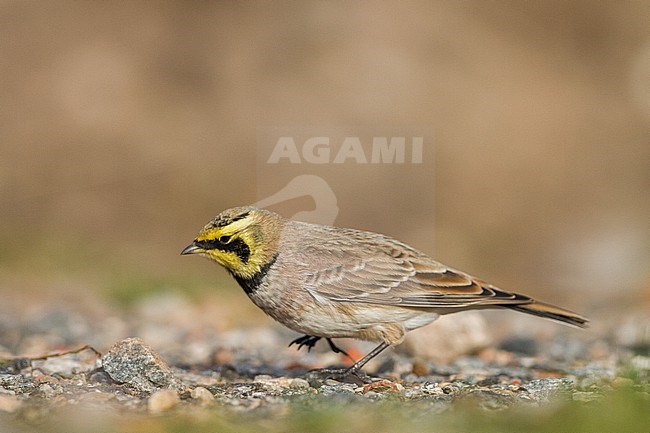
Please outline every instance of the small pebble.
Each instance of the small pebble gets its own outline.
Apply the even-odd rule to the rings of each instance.
[[[306,389],[310,388],[309,382],[307,380],[300,378],[295,378],[291,381],[290,386],[290,388],[295,389]]]
[[[349,385],[342,385],[337,388],[337,392],[342,393],[355,393],[355,388]]]
[[[114,382],[112,378],[106,372],[102,370],[99,370],[92,373],[89,378],[89,382],[94,383],[102,383],[106,384]]]
[[[215,399],[213,395],[208,389],[199,386],[193,389],[190,394],[191,398],[203,403],[211,402]]]
[[[365,397],[370,399],[377,400],[385,398],[387,396],[384,394],[379,393],[372,391],[370,391],[364,394]]]
[[[161,413],[172,409],[177,406],[180,402],[180,398],[176,392],[170,389],[162,389],[153,393],[147,402],[148,410],[152,413]]]
[[[273,379],[273,377],[269,375],[258,375],[254,377],[254,382],[258,382],[265,383],[271,382]]]
[[[399,393],[403,388],[400,384],[399,388],[398,386],[399,385],[387,380],[378,380],[380,381],[373,382],[364,386],[363,389],[363,393],[366,394],[370,392],[381,393],[391,392],[395,392]]]
[[[40,384],[39,389],[43,394],[45,398],[51,398],[55,396],[56,392],[54,388],[48,383],[45,383],[41,385]]]

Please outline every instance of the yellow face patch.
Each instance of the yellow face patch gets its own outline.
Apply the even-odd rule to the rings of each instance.
[[[261,269],[260,255],[257,254],[260,243],[259,229],[254,224],[250,216],[236,219],[229,223],[221,221],[217,223],[225,225],[215,227],[215,222],[212,222],[202,229],[194,243],[204,251],[200,254],[207,256],[225,267],[238,276],[245,278],[252,278]]]
[[[197,240],[212,240],[227,236],[231,237],[245,230],[250,224],[249,218],[242,219],[238,219],[227,225],[215,227],[213,224],[206,225],[199,233]]]

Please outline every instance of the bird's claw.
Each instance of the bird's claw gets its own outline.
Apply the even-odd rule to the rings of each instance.
[[[294,344],[297,344],[298,346],[297,350],[300,350],[303,346],[307,347],[308,353],[315,345],[321,338],[316,336],[305,335],[295,339],[289,343],[288,347],[290,347]],[[356,361],[344,350],[335,345],[331,338],[325,338],[330,348],[334,353],[338,353],[344,355],[354,362]]]
[[[299,350],[304,346],[306,346],[309,353],[321,337],[312,336],[308,335],[303,336],[295,339],[289,343],[288,347],[290,347],[294,344],[298,344],[297,350]]]
[[[325,368],[321,369],[310,370],[305,377],[310,383],[321,384],[328,379],[332,379],[339,382],[356,384],[361,386],[373,382],[372,378],[360,370],[352,368]]]
[[[335,345],[333,341],[329,338],[326,338],[331,350],[335,353],[339,353],[344,355],[350,359],[353,363],[355,362],[354,358],[353,358],[344,350]]]

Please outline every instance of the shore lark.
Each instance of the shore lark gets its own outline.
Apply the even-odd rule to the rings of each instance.
[[[332,338],[353,338],[380,343],[377,347],[346,371],[356,372],[371,359],[387,348],[402,343],[407,332],[429,324],[441,315],[474,309],[505,308],[583,327],[589,322],[586,318],[567,310],[537,301],[525,295],[505,291],[474,277],[435,261],[416,249],[385,235],[365,231],[306,223],[287,219],[273,212],[253,207],[238,207],[224,211],[202,228],[196,238],[181,254],[198,254],[223,265],[244,290],[253,303],[274,319],[291,329],[306,335],[291,342],[310,348],[321,338],[325,338],[333,351],[345,353],[333,343]]]

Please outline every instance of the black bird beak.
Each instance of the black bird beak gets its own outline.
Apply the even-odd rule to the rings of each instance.
[[[195,243],[197,242],[192,242],[191,244],[186,247],[181,251],[180,255],[184,255],[195,254],[200,253],[206,251],[200,247]]]

